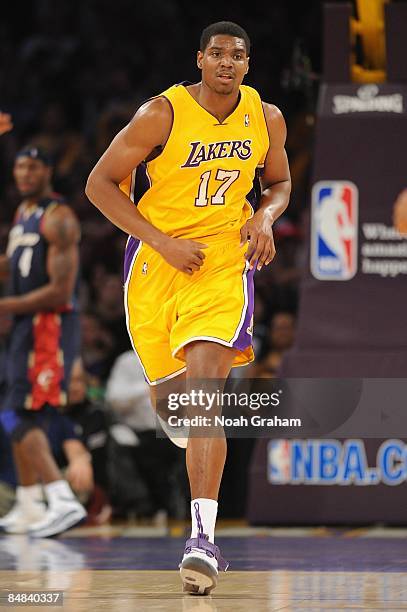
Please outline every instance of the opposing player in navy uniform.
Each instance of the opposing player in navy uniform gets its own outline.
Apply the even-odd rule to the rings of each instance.
[[[86,516],[86,511],[76,499],[67,482],[63,479],[52,455],[47,435],[52,420],[59,417],[58,411],[67,401],[67,385],[73,360],[80,351],[79,321],[76,300],[78,278],[80,228],[75,215],[59,196],[53,194],[51,184],[52,167],[45,152],[35,147],[27,147],[18,153],[14,166],[14,176],[22,201],[16,212],[5,255],[0,256],[0,276],[8,279],[7,296],[0,299],[0,312],[13,315],[13,326],[10,336],[6,362],[6,391],[0,416],[4,428],[12,440],[14,458],[19,482],[14,509],[0,522],[2,528],[10,533],[26,532],[35,537],[48,537],[64,531],[80,521]],[[41,504],[42,488],[48,505]]]

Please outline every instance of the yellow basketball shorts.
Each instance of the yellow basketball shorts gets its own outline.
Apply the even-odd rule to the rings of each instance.
[[[125,303],[127,327],[133,347],[138,356],[149,384],[154,385],[178,375],[186,370],[184,346],[193,341],[202,340],[214,342],[237,349],[233,367],[247,364],[253,360],[252,335],[254,299],[253,270],[249,270],[244,254],[247,246],[239,247],[240,236],[234,234],[232,239],[211,244],[204,250],[205,259],[201,269],[190,276],[174,268],[157,252],[133,237],[129,237],[126,247],[124,267],[125,279]]]

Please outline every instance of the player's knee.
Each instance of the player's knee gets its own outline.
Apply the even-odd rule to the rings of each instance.
[[[186,357],[188,378],[200,379],[204,380],[209,379],[225,379],[229,374],[236,352],[231,348],[218,345],[214,343],[207,342],[202,344],[199,348],[186,352]]]

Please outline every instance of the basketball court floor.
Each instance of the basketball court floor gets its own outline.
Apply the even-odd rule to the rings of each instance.
[[[230,570],[220,576],[218,586],[211,597],[184,595],[181,591],[177,568],[185,539],[180,537],[180,528],[166,529],[131,527],[123,528],[108,527],[104,528],[78,528],[57,539],[32,540],[24,536],[4,536],[0,538],[0,578],[1,606],[12,609],[6,599],[9,591],[64,591],[64,607],[24,606],[25,610],[62,610],[66,612],[131,611],[200,612],[215,611],[252,612],[342,610],[407,610],[407,529],[379,528],[351,530],[338,530],[321,528],[263,529],[229,527],[218,530],[217,542],[230,565]]]

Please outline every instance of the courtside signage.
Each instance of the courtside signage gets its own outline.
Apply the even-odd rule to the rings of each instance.
[[[358,214],[358,190],[355,184],[349,181],[327,181],[317,181],[312,190],[311,231],[311,271],[314,277],[320,280],[335,280],[346,281],[354,277],[357,271]]]

